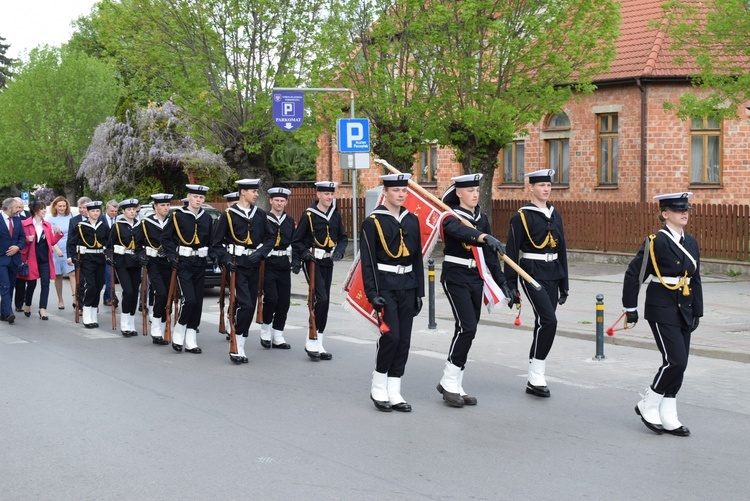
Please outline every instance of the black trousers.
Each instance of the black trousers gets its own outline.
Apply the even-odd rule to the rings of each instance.
[[[681,387],[688,360],[691,335],[691,330],[689,326],[681,326],[671,325],[649,321],[656,344],[662,356],[662,365],[657,372],[652,383],[652,389],[657,393],[670,397],[675,397]]]
[[[126,314],[135,314],[137,310],[139,290],[141,283],[141,266],[136,267],[115,267],[115,272],[122,289],[122,294],[121,311]]]
[[[177,273],[178,283],[181,295],[180,311],[178,323],[190,329],[197,329],[201,322],[204,288],[205,272],[206,263],[204,259],[191,258],[191,260],[181,263]]]
[[[81,293],[83,297],[83,305],[89,307],[98,307],[102,288],[104,287],[105,263],[101,255],[102,259],[94,258],[90,258],[85,255],[81,259]]]
[[[316,274],[315,277],[315,287],[314,291],[315,299],[314,309],[316,324],[316,329],[318,333],[323,333],[326,327],[330,301],[330,291],[332,280],[333,266],[322,266],[318,260],[315,267]],[[304,270],[306,276],[309,284],[310,277],[309,272],[309,263],[305,263]]]
[[[26,291],[27,285],[29,281],[21,278],[16,277],[15,282],[14,303],[17,310],[19,310],[23,308],[26,295]],[[30,306],[31,302],[26,303]]]
[[[406,290],[381,290],[380,294],[386,301],[386,305],[381,312],[381,318],[388,328],[388,332],[382,332],[377,342],[376,371],[380,373],[386,373],[390,377],[403,377],[408,357],[413,323],[416,289],[408,289]]]
[[[263,290],[263,324],[272,324],[272,328],[279,331],[284,330],[290,306],[291,292],[291,273],[290,268],[280,269],[269,267],[267,262],[264,269]]]
[[[39,308],[42,309],[46,309],[48,304],[48,299],[50,287],[50,262],[38,262],[37,264],[39,272],[41,285],[40,289]],[[36,280],[24,280],[25,284],[25,297],[24,301],[26,305],[31,305],[37,282]]]
[[[259,266],[250,268],[246,267],[238,267],[235,273],[236,277],[236,281],[235,296],[236,294],[235,325],[236,335],[247,337],[249,329],[254,317],[257,302],[259,279]]]
[[[557,327],[556,311],[559,297],[559,280],[537,280],[543,289],[538,291],[528,285],[524,280],[520,280],[522,287],[535,315],[533,334],[533,339],[529,354],[529,358],[545,360],[549,353],[553,344]]]
[[[172,268],[169,263],[165,258],[156,257],[150,258],[147,268],[147,275],[150,285],[150,291],[153,296],[153,305],[152,316],[166,322],[166,305],[169,285],[171,280]]]
[[[442,278],[441,283],[451,306],[455,322],[454,333],[448,353],[448,361],[454,365],[464,368],[477,328],[481,313],[483,290],[483,283],[475,281],[454,281],[447,278]]]

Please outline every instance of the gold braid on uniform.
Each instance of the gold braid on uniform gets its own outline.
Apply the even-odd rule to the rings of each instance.
[[[281,237],[281,228],[279,225],[277,231],[277,236],[274,244],[274,248],[278,247],[279,243],[280,245]]]
[[[395,259],[402,257],[409,257],[410,253],[405,245],[403,236],[403,232],[402,228],[399,228],[400,243],[398,253],[394,255],[390,250],[385,239],[382,228],[377,217],[373,214],[369,216],[373,219],[380,238],[381,244],[385,252],[390,258]]]
[[[233,228],[233,221],[231,216],[229,213],[229,208],[227,208],[225,212],[227,213],[228,224],[230,232],[232,237],[236,242],[248,245],[252,245],[252,240],[250,234],[250,228],[248,223],[247,237],[243,240],[240,240],[236,235]]]
[[[124,247],[129,250],[131,250],[135,249],[134,238],[132,234],[131,235],[131,240],[129,244],[125,245],[122,240],[119,223],[115,223],[118,239],[120,243],[120,245]]]
[[[324,249],[329,247],[332,248],[336,246],[336,242],[333,242],[330,236],[329,226],[326,223],[326,233],[327,233],[325,241],[322,244],[318,241],[315,235],[315,229],[312,220],[310,211],[307,211],[307,215],[308,217],[312,235],[313,236],[313,240],[316,246]]]
[[[95,231],[94,232],[94,240],[93,244],[89,244],[86,240],[83,233],[81,224],[79,224],[78,227],[80,237],[83,242],[86,246],[87,248],[96,249],[102,248],[102,244],[99,242]]]
[[[539,245],[534,242],[530,234],[528,226],[523,210],[519,208],[518,213],[520,214],[521,220],[527,235],[527,237],[532,246],[540,250],[544,248],[548,245],[552,248],[554,248],[557,246],[557,242],[552,235],[551,230],[549,230],[544,241]]]
[[[172,217],[176,232],[180,240],[183,245],[188,246],[194,244],[200,244],[200,241],[198,235],[197,229],[197,225],[195,225],[195,232],[193,237],[189,243],[186,239],[182,236],[176,216],[176,212]]]
[[[154,246],[149,237],[147,233],[147,226],[144,221],[143,224],[142,222],[143,228],[144,236],[149,246],[159,251],[162,247],[161,243],[158,247]]]
[[[663,279],[657,264],[654,249],[654,241],[656,237],[655,233],[654,234],[649,235],[649,250],[651,261],[657,276],[661,284],[669,290],[677,290],[683,286],[682,292],[683,296],[690,296],[690,290],[687,281],[687,270],[675,286],[668,285]]]

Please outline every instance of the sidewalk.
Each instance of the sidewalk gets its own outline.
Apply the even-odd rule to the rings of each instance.
[[[702,274],[704,295],[704,316],[691,341],[691,354],[705,357],[750,363],[750,321],[747,304],[750,299],[750,276],[742,275],[734,277],[718,274]],[[621,265],[580,262],[570,262],[569,266],[570,278],[570,296],[565,305],[558,307],[558,335],[591,341],[592,356],[595,352],[596,328],[596,295],[603,294],[605,308],[603,331],[607,330],[622,313],[621,292],[625,266]],[[483,311],[478,333],[495,326],[527,332],[533,325],[533,313],[522,293],[521,326],[514,326],[517,310],[500,305],[491,313]],[[655,345],[648,323],[643,319],[644,285],[639,298],[639,313],[642,320],[632,329],[617,331],[613,337],[604,335],[605,345],[611,344],[655,350]],[[442,257],[434,253],[436,273],[435,294],[436,317],[441,329],[452,331],[453,319],[449,305],[439,281]],[[341,288],[353,261],[350,257],[335,264],[331,292],[331,309],[339,308],[345,298]],[[307,296],[307,285],[301,273],[292,277],[292,295],[298,301],[304,301]],[[415,330],[424,328],[428,322],[428,300],[425,296],[425,306],[415,322]]]

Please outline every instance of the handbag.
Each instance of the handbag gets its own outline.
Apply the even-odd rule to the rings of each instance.
[[[19,266],[18,271],[18,275],[21,276],[27,276],[29,273],[29,267],[27,262],[24,262]]]

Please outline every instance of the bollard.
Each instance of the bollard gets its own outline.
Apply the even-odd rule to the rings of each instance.
[[[596,354],[593,360],[602,360],[606,358],[604,354],[604,330],[603,326],[604,316],[604,302],[603,304],[604,297],[601,293],[596,296]]]
[[[433,258],[428,258],[428,308],[429,312],[428,329],[436,329],[437,325],[435,319],[435,262]]]

